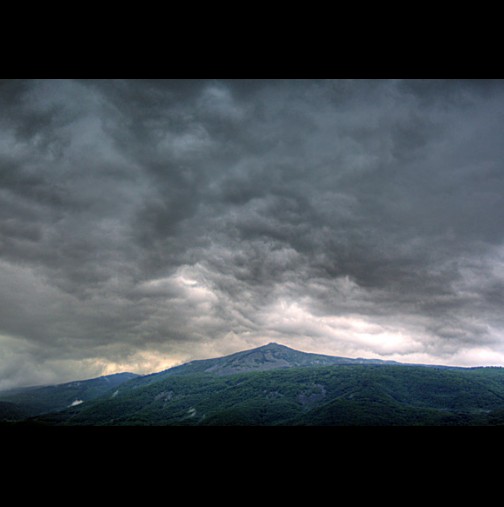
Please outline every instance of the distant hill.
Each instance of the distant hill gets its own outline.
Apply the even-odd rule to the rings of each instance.
[[[205,426],[394,426],[504,425],[504,368],[463,368],[433,367],[309,354],[276,344],[269,345],[219,358],[192,362],[147,376],[133,378],[101,396],[56,412],[31,419],[33,423],[50,425]]]
[[[182,374],[202,372],[224,375],[254,371],[262,371],[282,368],[350,364],[399,364],[392,361],[385,361],[374,359],[353,359],[341,357],[301,352],[277,343],[269,343],[269,344],[253,349],[240,352],[219,358],[204,360],[197,360],[171,369],[171,374]]]
[[[0,420],[2,420],[2,413],[6,414],[10,407],[8,417],[4,415],[3,419],[13,419],[15,414],[18,413],[18,418],[37,415],[49,412],[59,411],[71,406],[76,406],[83,402],[97,398],[110,391],[115,389],[125,382],[138,377],[138,375],[131,373],[120,373],[87,380],[72,381],[64,384],[18,388],[0,392]],[[2,411],[2,404],[5,409]]]

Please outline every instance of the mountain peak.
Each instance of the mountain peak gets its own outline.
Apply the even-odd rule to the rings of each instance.
[[[359,364],[381,364],[394,363],[388,361],[368,359],[356,359],[312,353],[303,352],[275,342],[270,342],[264,345],[254,348],[211,359],[194,360],[184,364],[147,376],[151,381],[159,375],[165,376],[201,373],[209,373],[220,376],[255,371],[262,371],[283,368]]]
[[[313,366],[320,366],[336,364],[348,364],[356,361],[343,358],[311,353],[303,352],[275,342],[270,342],[265,345],[231,354],[227,356],[205,360],[196,360],[184,365],[180,365],[165,372],[169,374],[180,374],[201,372],[224,375],[254,371],[262,371],[283,368]]]
[[[268,344],[258,347],[258,349],[267,349],[271,350],[280,349],[288,349],[290,348],[286,346],[275,342],[269,342]],[[289,349],[292,350],[294,349]]]

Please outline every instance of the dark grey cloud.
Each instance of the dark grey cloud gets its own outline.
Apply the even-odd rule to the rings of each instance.
[[[292,346],[327,353],[393,357],[397,359],[479,364],[503,362],[501,305],[504,295],[504,206],[503,135],[504,89],[502,81],[378,80],[97,80],[27,81],[5,80],[0,83],[0,263],[2,282],[0,289],[0,377],[4,385],[71,378],[126,367],[144,371],[191,358],[230,352],[275,339]]]

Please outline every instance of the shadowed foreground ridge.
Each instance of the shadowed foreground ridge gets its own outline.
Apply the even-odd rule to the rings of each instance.
[[[305,353],[274,343],[219,358],[195,361],[147,376],[118,377],[123,381],[106,390],[79,402],[67,404],[63,409],[50,409],[27,418],[21,390],[16,394],[0,397],[9,416],[2,417],[6,421],[25,421],[40,425],[75,425],[222,426],[326,426],[497,425],[504,424],[504,370],[500,368],[473,368],[433,367],[363,359],[353,359]],[[54,392],[68,390],[70,383],[53,387]]]

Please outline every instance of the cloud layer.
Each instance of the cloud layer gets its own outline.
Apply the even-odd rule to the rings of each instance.
[[[5,81],[0,82],[0,319],[0,386],[62,381],[123,370],[152,372],[186,360],[229,353],[274,340],[299,349],[332,354],[463,365],[504,364],[503,304],[504,300],[504,140],[504,82],[492,81],[174,80]]]

